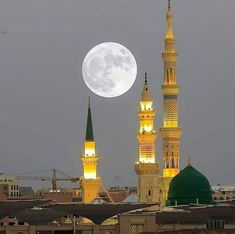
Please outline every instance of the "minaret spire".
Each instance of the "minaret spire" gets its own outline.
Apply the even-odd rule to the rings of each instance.
[[[91,104],[90,95],[88,98],[88,108],[87,123],[86,132],[86,136],[85,140],[88,141],[94,141],[93,127],[92,122],[91,108]]]
[[[145,72],[144,81],[144,86],[143,88],[141,101],[143,102],[147,102],[151,103],[150,102],[152,103],[152,95],[150,89],[148,87],[148,81],[147,72]]]
[[[187,166],[191,166],[191,158],[192,157],[188,156],[187,161]]]
[[[171,5],[171,0],[168,0],[168,8],[166,16],[167,24],[167,29],[165,37],[165,40],[169,39],[174,40],[175,36],[174,38],[173,27],[173,15]]]
[[[145,72],[145,85],[148,85],[147,76],[147,72]]]
[[[168,11],[172,10],[171,9],[171,0],[168,0]]]
[[[88,96],[88,108],[92,107],[91,106],[91,98],[92,97]]]
[[[177,83],[177,75],[176,68],[178,57],[173,29],[173,14],[172,9],[171,2],[172,1],[168,0],[168,8],[166,16],[167,27],[165,38],[165,46],[162,55],[164,66],[164,76],[162,88],[163,98],[163,124],[160,130],[163,146],[162,145],[163,153],[163,162],[162,195],[163,193],[162,200],[163,204],[166,201],[170,182],[173,177],[179,173],[180,169],[179,163],[180,159],[180,138],[183,130],[179,127],[178,112],[178,99],[179,87]]]

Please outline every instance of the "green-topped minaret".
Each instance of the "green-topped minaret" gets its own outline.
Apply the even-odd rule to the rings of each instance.
[[[81,157],[81,159],[83,163],[83,176],[81,180],[81,185],[83,192],[83,202],[86,203],[90,203],[99,196],[100,189],[101,185],[101,180],[97,175],[97,165],[99,158],[99,157],[96,153],[95,141],[94,138],[92,121],[91,108],[91,103],[90,98],[89,96],[88,103],[88,113],[87,117],[86,136],[84,145],[85,151],[84,149],[84,153]]]

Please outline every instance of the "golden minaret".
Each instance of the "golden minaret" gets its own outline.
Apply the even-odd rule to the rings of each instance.
[[[165,46],[163,54],[162,52],[162,57],[164,64],[164,79],[162,87],[163,99],[163,125],[160,132],[162,138],[163,146],[163,173],[161,189],[162,191],[162,201],[164,204],[166,200],[170,182],[173,177],[179,173],[180,169],[179,163],[180,157],[180,138],[183,130],[179,127],[178,118],[178,100],[179,87],[177,84],[176,66],[178,55],[176,49],[175,37],[173,31],[173,15],[171,7],[171,2],[172,1],[168,0],[168,9],[166,17],[167,23],[167,31],[165,37]]]
[[[160,197],[159,196],[159,163],[155,161],[156,155],[156,140],[157,136],[156,132],[154,128],[154,123],[155,111],[153,107],[153,102],[151,93],[148,86],[147,77],[147,73],[145,73],[145,82],[142,93],[140,103],[140,110],[138,111],[139,123],[139,131],[137,137],[139,144],[139,160],[135,164],[135,170],[138,176],[138,194],[139,202],[152,202],[159,201]]]
[[[93,132],[92,120],[91,111],[90,98],[89,96],[88,106],[87,125],[86,132],[86,136],[84,145],[85,151],[83,155],[81,155],[81,159],[83,164],[83,177],[82,177],[80,182],[83,194],[83,202],[86,203],[90,203],[99,196],[99,194],[101,186],[101,181],[100,177],[97,176],[97,165],[99,158],[100,157],[96,154],[96,150]]]

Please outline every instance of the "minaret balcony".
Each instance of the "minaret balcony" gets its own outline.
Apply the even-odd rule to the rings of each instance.
[[[172,178],[176,176],[180,171],[180,169],[178,168],[166,168],[168,169],[163,169],[163,178]]]
[[[162,56],[163,58],[170,57],[174,57],[178,58],[178,54],[177,53],[173,51],[174,52],[166,50],[165,50],[163,54],[162,52]]]
[[[144,143],[144,142],[155,143],[157,137],[156,132],[155,130],[154,132],[148,133],[141,133],[137,134],[137,137],[138,141]]]
[[[162,89],[161,91],[163,95],[177,95],[179,92],[179,86],[175,84],[171,84],[173,85],[162,85]]]
[[[160,133],[164,141],[165,140],[169,140],[169,138],[173,140],[173,139],[178,140],[179,140],[180,136],[181,138],[182,132],[182,128],[177,127],[175,128],[176,127],[172,128],[167,128],[164,127],[160,128]]]
[[[158,162],[152,163],[148,163],[136,162],[135,165],[135,170],[138,175],[148,174],[153,175],[158,174],[159,172],[159,164]]]
[[[99,156],[97,155],[90,156],[86,155],[82,155],[81,158],[82,161],[86,163],[92,163],[90,164],[95,163],[99,160]]]
[[[155,113],[154,110],[142,110],[138,111],[138,117],[141,118],[154,118],[155,117]]]

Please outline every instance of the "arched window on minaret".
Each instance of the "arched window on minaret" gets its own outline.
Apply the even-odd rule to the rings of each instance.
[[[167,68],[167,84],[169,84],[169,70]]]
[[[166,164],[166,168],[169,168],[169,161],[167,161]]]
[[[173,81],[173,75],[172,68],[170,68],[170,83],[174,82]]]

